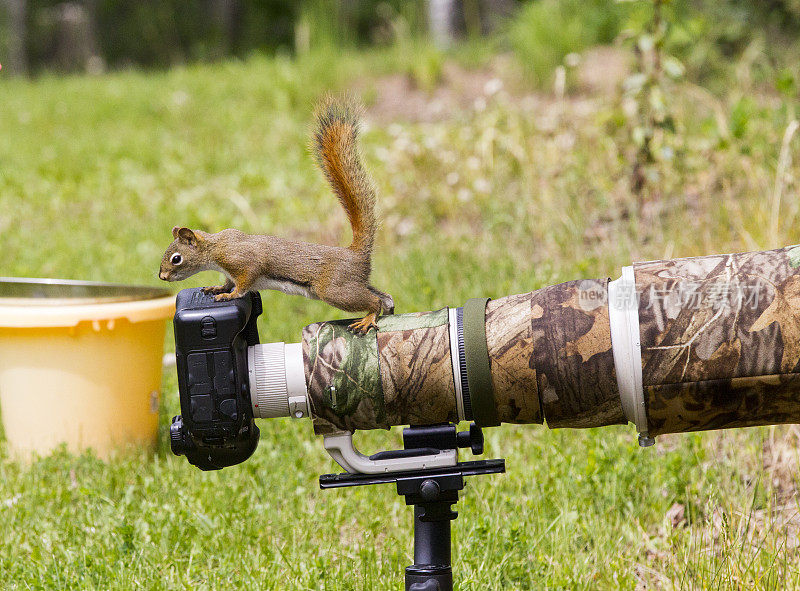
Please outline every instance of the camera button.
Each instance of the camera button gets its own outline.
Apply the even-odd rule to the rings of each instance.
[[[189,385],[202,384],[207,384],[211,382],[207,366],[206,353],[191,353],[187,357],[188,381]]]
[[[201,334],[202,338],[209,340],[213,339],[217,337],[217,324],[215,319],[211,316],[207,316],[202,319],[201,324]]]
[[[213,420],[213,399],[211,395],[193,395],[190,400],[191,412],[193,421],[198,422],[207,422]]]
[[[219,411],[224,415],[233,420],[236,420],[238,416],[236,404],[236,400],[232,398],[221,401],[219,407]]]

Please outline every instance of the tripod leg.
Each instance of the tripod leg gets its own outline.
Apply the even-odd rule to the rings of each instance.
[[[406,591],[449,591],[453,589],[452,584],[452,573],[449,577],[449,581],[443,578],[439,579],[435,579],[430,577],[426,577],[423,582],[411,583],[409,586],[409,576],[407,572],[406,577]]]
[[[415,525],[414,532],[414,563],[420,565],[451,565],[451,529],[449,516],[435,521],[423,521],[422,516],[426,514],[426,509],[417,504],[414,508]]]
[[[453,591],[453,580],[451,562],[451,545],[450,502],[444,507],[431,507],[440,503],[414,506],[414,564],[406,568],[405,575],[405,585],[406,591]],[[423,516],[437,514],[438,519],[431,521],[423,521]]]

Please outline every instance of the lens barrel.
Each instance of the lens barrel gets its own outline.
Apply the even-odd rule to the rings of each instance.
[[[588,428],[633,422],[643,445],[650,445],[654,436],[668,433],[800,422],[800,245],[768,251],[717,255],[636,263],[623,269],[622,278],[571,281],[489,301],[473,298],[461,309],[386,316],[379,320],[377,331],[361,336],[347,330],[349,321],[331,321],[311,324],[302,331],[307,383],[316,434],[324,435],[345,431],[384,429],[397,425],[429,425],[472,418],[481,427],[505,423],[545,423],[551,428]]]

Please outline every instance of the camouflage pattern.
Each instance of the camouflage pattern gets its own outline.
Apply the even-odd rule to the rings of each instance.
[[[425,424],[455,419],[455,396],[449,350],[448,318],[447,309],[434,312],[387,316],[379,319],[377,333],[373,330],[363,336],[356,335],[347,329],[349,321],[334,321],[311,324],[303,329],[303,348],[306,378],[316,434],[325,434],[345,430],[388,428],[394,425]]]
[[[388,422],[393,425],[418,424],[431,424],[458,420],[450,348],[447,308],[435,312],[398,316],[388,316],[380,322],[377,340],[381,379]]]
[[[607,289],[608,279],[572,281],[540,289],[531,294],[532,357],[530,365],[536,373],[536,381],[543,416],[550,428],[568,427],[581,428],[627,423],[622,408],[617,383],[611,341]]]
[[[322,435],[344,430],[388,428],[379,369],[377,346],[374,330],[362,337],[348,330],[349,321],[332,321],[312,324],[303,329],[303,350],[306,379],[314,424],[315,433]]]
[[[644,391],[653,416],[649,417],[650,435],[750,426],[800,422],[800,373],[782,375],[749,377],[647,386]]]
[[[800,393],[797,388],[797,375],[800,370],[800,247],[795,246],[771,251],[700,257],[634,264],[638,297],[644,386],[650,434],[800,421]]]
[[[542,418],[537,385],[537,376],[531,353],[533,340],[532,331],[532,293],[526,293],[488,301],[486,308],[486,337],[498,416],[501,422],[514,423],[542,423]]]
[[[625,422],[616,383],[607,306],[607,280],[569,282],[525,294],[511,296],[488,302],[486,333],[498,414],[502,422],[539,423],[546,419],[549,427],[592,427]],[[304,329],[303,338],[307,382],[317,434],[346,430],[388,428],[393,425],[424,424],[456,420],[457,416],[450,351],[447,308],[435,312],[389,316],[379,319],[379,330],[360,338],[346,330],[346,321],[312,324]]]
[[[607,295],[607,279],[568,282],[529,293],[510,296],[491,301],[487,304],[486,319],[487,343],[498,414],[502,422],[523,423],[542,423],[544,419],[550,428],[569,427],[590,427],[626,423],[617,386],[611,342]]]
[[[634,264],[638,300],[644,388],[650,434],[793,422],[800,422],[800,245],[773,251],[701,257]],[[544,419],[550,427],[590,427],[626,423],[619,397],[611,345],[606,279],[569,282],[492,301],[486,307],[486,331],[497,409],[502,422],[539,423]],[[379,319],[379,330],[360,338],[347,330],[348,321],[316,323],[304,328],[303,341],[307,380],[316,433],[406,425],[456,420],[456,410],[446,309],[435,312],[390,316]]]

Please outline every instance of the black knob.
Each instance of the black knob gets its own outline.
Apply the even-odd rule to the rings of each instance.
[[[174,455],[180,456],[185,454],[186,448],[183,430],[182,417],[179,415],[173,417],[170,427],[170,444],[171,450]]]
[[[484,438],[482,430],[479,426],[474,423],[470,423],[470,430],[471,450],[474,455],[481,455],[484,451]]]
[[[432,480],[424,480],[420,486],[420,494],[424,501],[434,501],[438,499],[440,493],[440,489],[439,485],[436,481]]]
[[[470,423],[469,431],[459,432],[457,435],[457,443],[458,447],[463,448],[469,447],[474,455],[479,455],[483,454],[484,448],[484,439],[482,431],[480,427],[474,423]]]

